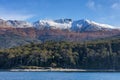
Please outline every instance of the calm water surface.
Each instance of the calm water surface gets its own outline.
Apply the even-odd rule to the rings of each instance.
[[[91,72],[93,73],[87,72],[0,72],[0,80],[120,80],[120,73],[116,72],[118,73],[113,72],[115,73],[110,72],[112,73],[102,72],[104,73],[100,72],[101,73],[97,72]]]

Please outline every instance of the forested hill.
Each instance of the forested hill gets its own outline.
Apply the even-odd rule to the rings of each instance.
[[[43,43],[37,44],[32,43],[28,45],[7,49],[0,50],[0,69],[20,68],[39,68],[44,67],[63,68],[70,68],[89,69],[116,69],[116,70],[120,69],[120,39],[118,36],[118,38],[99,40],[92,41],[86,42],[81,42],[83,43],[77,42],[70,42],[60,41],[62,42],[48,41]]]

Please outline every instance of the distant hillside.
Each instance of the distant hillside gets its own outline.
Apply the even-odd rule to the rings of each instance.
[[[53,29],[47,30],[48,29],[40,30],[33,28],[0,28],[0,48],[10,48],[15,46],[19,46],[31,43],[32,42],[42,42],[51,40],[56,41],[75,41],[79,42],[87,40],[93,40],[103,38],[107,38],[115,36],[120,35],[120,31],[118,30],[106,31],[102,31],[86,32],[73,32],[66,30]]]

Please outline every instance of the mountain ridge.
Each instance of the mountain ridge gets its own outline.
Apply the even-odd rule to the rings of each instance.
[[[97,23],[97,22],[86,19],[76,20],[73,21],[72,19],[64,19],[50,20],[51,19],[47,20],[49,19],[43,20],[39,20],[35,22],[31,23],[26,21],[12,20],[6,20],[0,19],[0,27],[2,26],[14,28],[29,28],[33,27],[32,28],[40,29],[44,30],[42,29],[57,29],[64,30],[66,29],[72,31],[78,32],[78,31],[82,32],[89,31],[98,31],[102,30],[102,31],[106,30],[119,29],[120,31],[120,28],[118,27],[113,26],[106,24]]]

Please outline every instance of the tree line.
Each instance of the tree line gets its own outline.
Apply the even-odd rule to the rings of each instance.
[[[59,41],[47,41],[42,43],[36,44],[38,43],[33,43],[23,46],[13,48],[5,49],[1,49],[0,52],[0,69],[20,68],[45,68],[49,67],[58,68],[68,68],[87,69],[116,69],[116,70],[120,69],[120,38],[118,38],[114,39],[97,40],[91,41],[77,42]]]

